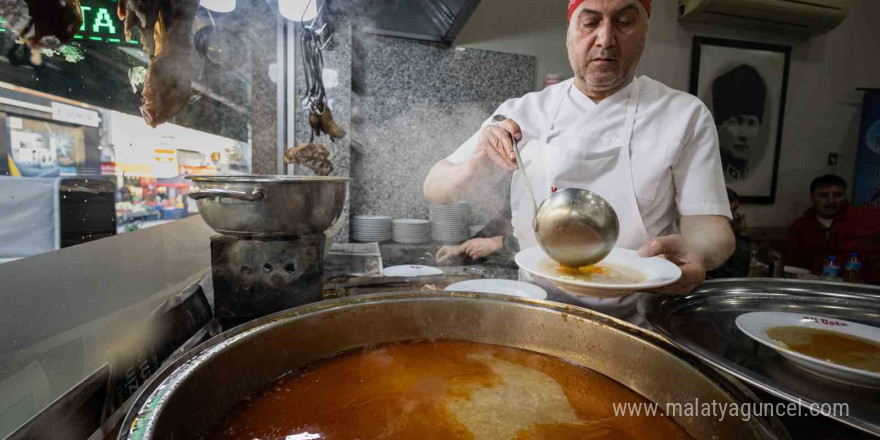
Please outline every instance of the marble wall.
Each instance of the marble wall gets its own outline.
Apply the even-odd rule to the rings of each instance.
[[[253,20],[254,32],[248,33],[248,44],[251,48],[250,56],[253,72],[251,84],[251,99],[250,132],[252,152],[252,174],[278,174],[278,108],[277,98],[278,88],[277,84],[278,78],[277,71],[274,78],[270,77],[270,70],[277,68],[277,21],[273,19],[265,19],[265,17],[276,17],[271,11],[265,11],[263,20]],[[252,8],[257,10],[268,9],[266,4],[257,0],[247,0]]]
[[[461,49],[373,35],[357,34],[353,46],[352,81],[354,106],[351,160],[351,211],[353,215],[387,215],[396,218],[428,218],[428,204],[423,195],[423,181],[432,165],[447,156],[478,130],[481,124],[505,100],[533,91],[536,61],[534,57],[481,50]],[[507,191],[483,199],[485,203],[476,206],[474,222],[480,222],[497,213]]]
[[[445,46],[366,34],[360,31],[365,25],[336,2],[328,2],[328,12],[320,20],[331,23],[334,33],[333,42],[324,53],[325,79],[336,78],[325,85],[330,106],[336,120],[349,133],[345,138],[332,142],[326,136],[315,139],[331,151],[334,168],[333,175],[352,178],[342,226],[334,240],[348,240],[348,220],[351,215],[371,214],[391,216],[395,218],[428,218],[428,205],[422,194],[422,184],[431,166],[449,154],[476,131],[482,123],[503,101],[533,91],[536,61],[534,57],[479,50],[462,50]],[[298,101],[295,128],[297,145],[311,138],[306,111]],[[505,192],[477,210],[475,222],[483,221],[496,213],[506,196]],[[304,87],[301,53],[296,54],[296,89]],[[295,175],[310,175],[311,171],[298,165],[292,170]],[[303,27],[296,25],[297,52]]]

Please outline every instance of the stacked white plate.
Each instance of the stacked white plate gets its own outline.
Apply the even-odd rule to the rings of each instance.
[[[368,216],[362,215],[352,217],[352,240],[360,242],[383,242],[391,240],[392,236],[392,218],[384,216]]]
[[[429,216],[431,227],[432,240],[447,244],[458,244],[468,239],[468,205],[460,203],[453,205],[430,205],[429,210]]]
[[[474,237],[484,229],[485,225],[472,225],[468,226],[468,235],[469,239]]]
[[[431,240],[431,225],[428,220],[414,219],[395,219],[392,223],[392,230],[393,240],[398,243],[411,244],[425,243]]]

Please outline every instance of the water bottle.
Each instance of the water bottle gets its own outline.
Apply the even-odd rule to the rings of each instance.
[[[862,265],[858,255],[858,253],[853,252],[844,267],[844,281],[852,283],[859,283],[863,282],[861,275],[861,269]]]
[[[822,279],[830,281],[840,281],[841,279],[840,275],[841,269],[836,257],[837,256],[829,256],[823,268],[822,273]]]

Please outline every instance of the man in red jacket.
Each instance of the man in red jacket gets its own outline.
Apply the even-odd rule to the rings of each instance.
[[[835,255],[842,268],[850,257],[850,253],[857,252],[862,263],[861,275],[865,282],[872,284],[880,284],[880,209],[849,205],[846,198],[847,181],[836,175],[827,175],[816,178],[811,184],[811,199],[813,206],[805,212],[803,216],[794,222],[788,236],[785,251],[785,264],[793,266],[806,268],[817,274],[821,273],[824,263],[830,255]]]

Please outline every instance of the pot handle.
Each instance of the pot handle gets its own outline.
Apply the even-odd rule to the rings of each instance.
[[[214,197],[228,198],[238,200],[252,202],[263,200],[265,196],[264,192],[260,189],[255,189],[252,193],[248,193],[241,191],[237,191],[215,188],[202,189],[194,188],[188,194],[189,197],[196,200]]]

